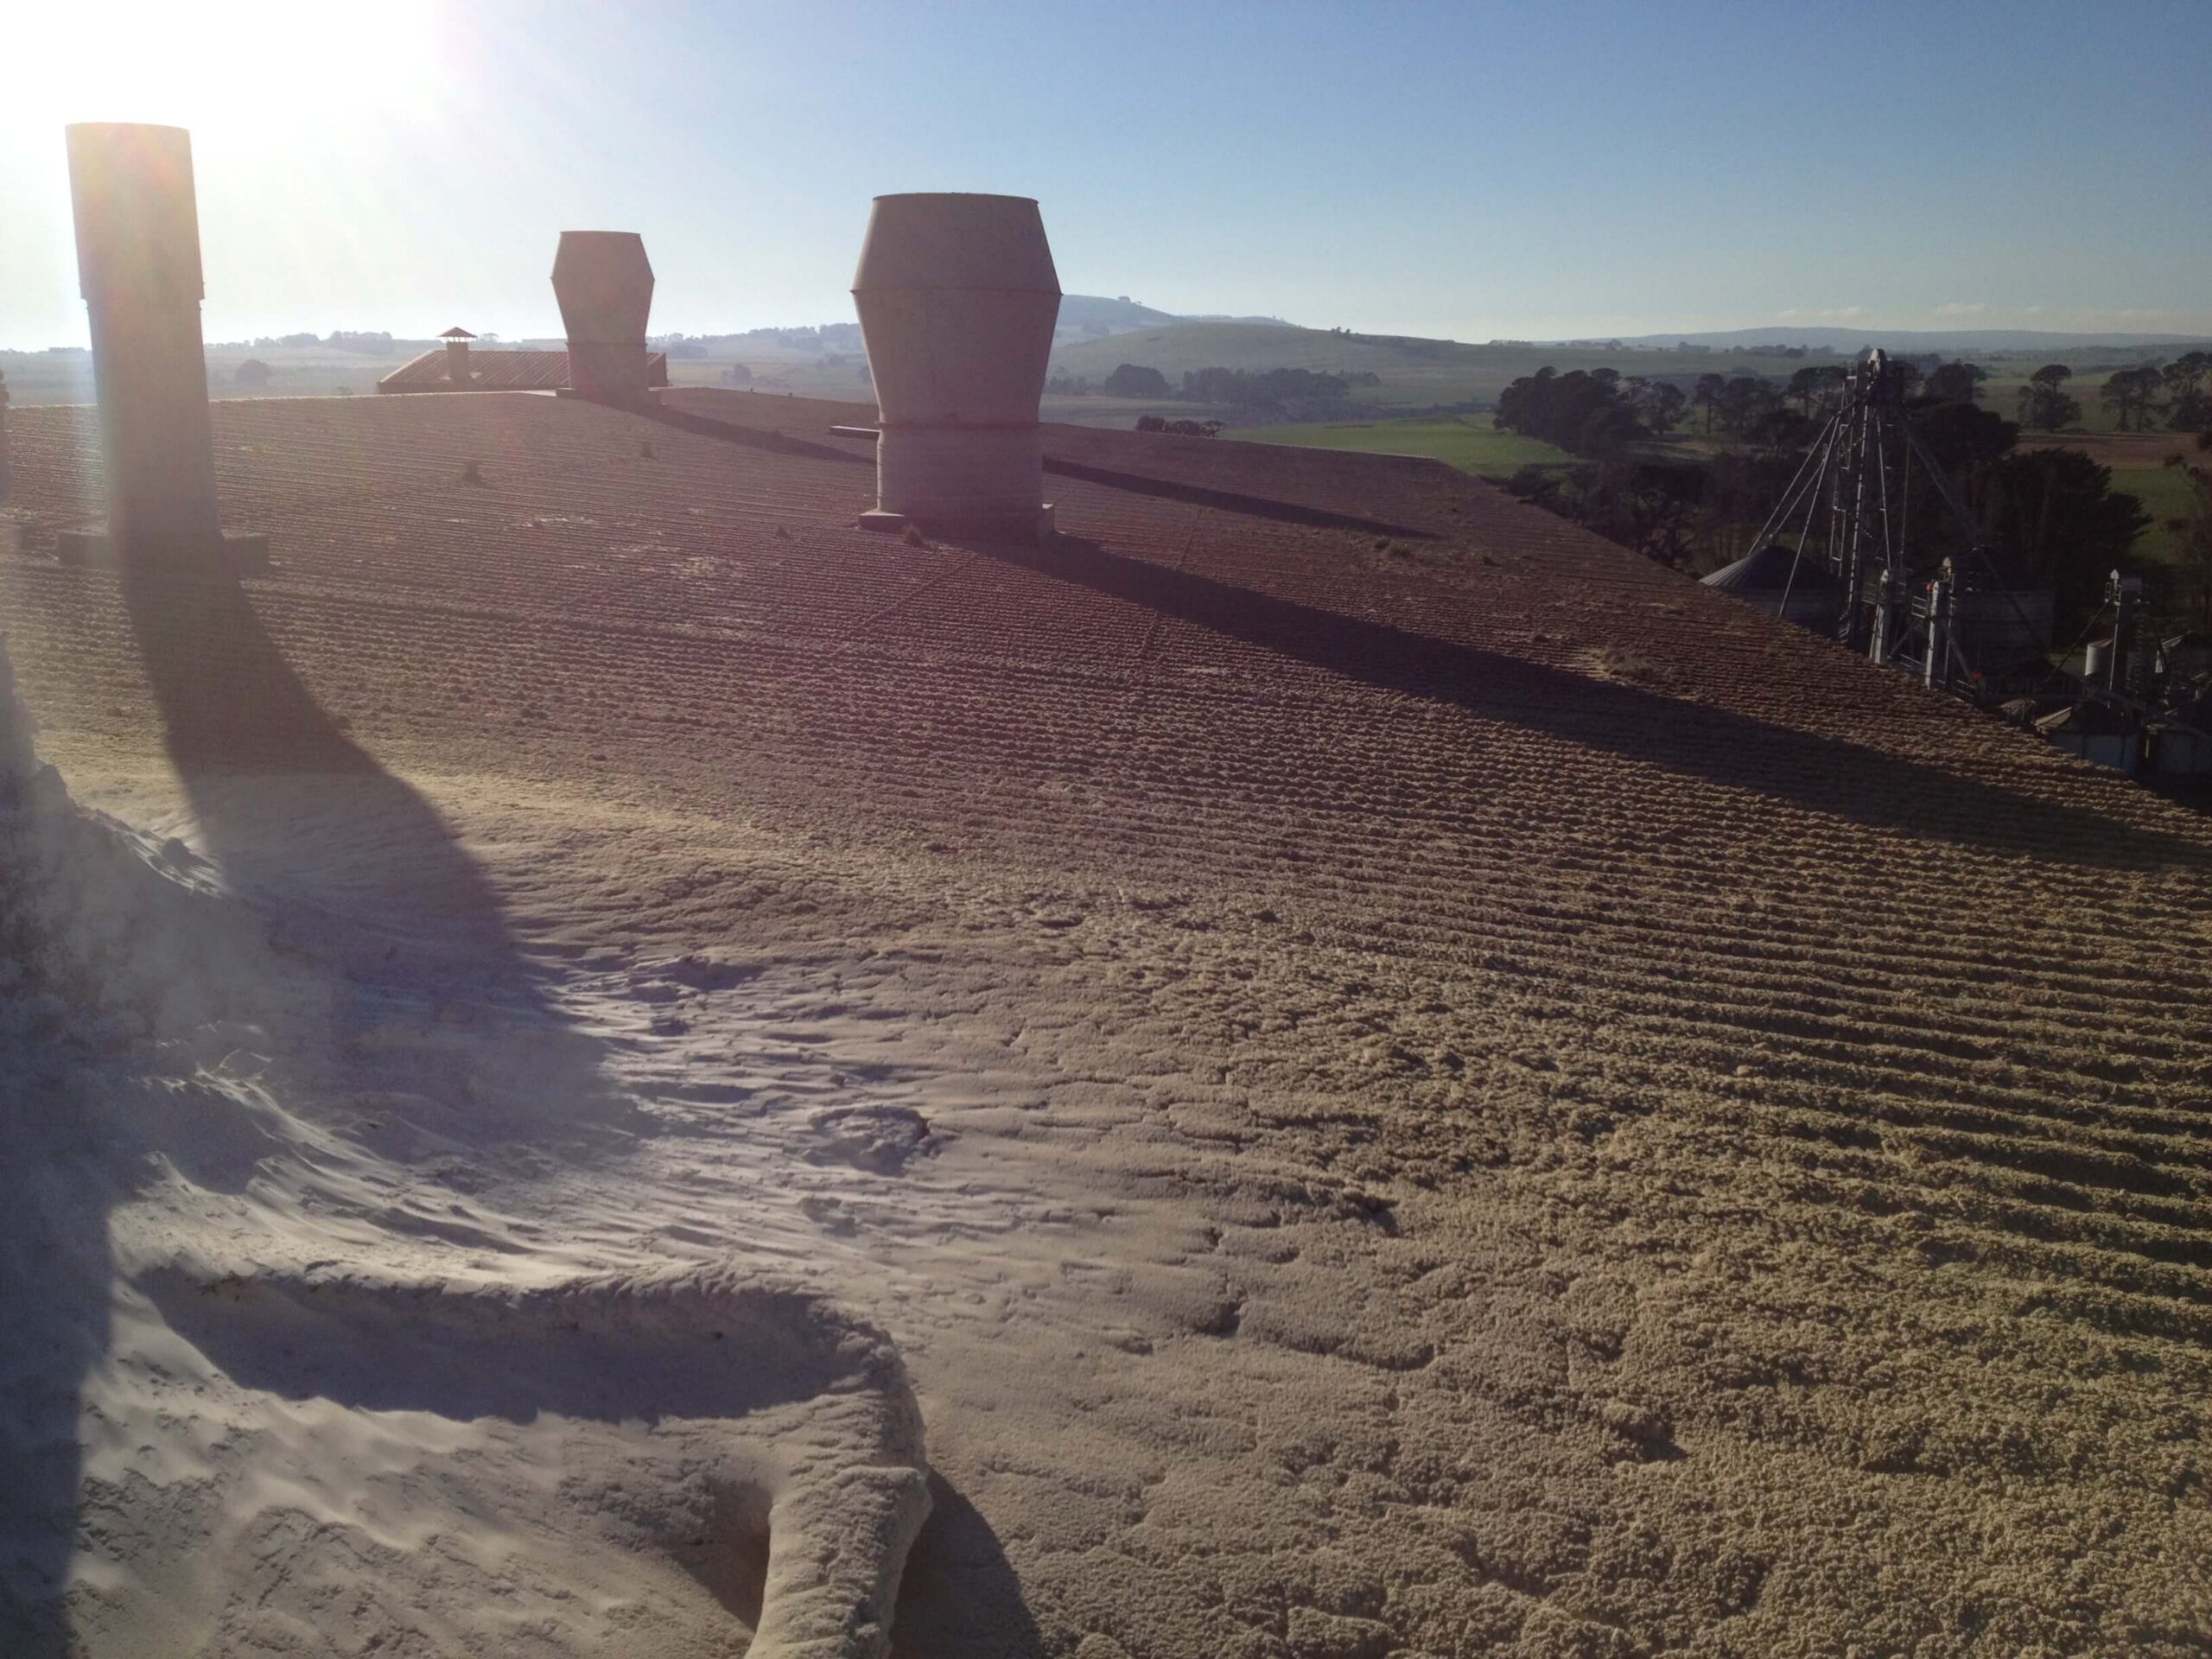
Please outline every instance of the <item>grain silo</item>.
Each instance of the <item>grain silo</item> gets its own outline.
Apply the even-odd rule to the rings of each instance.
[[[862,519],[870,528],[897,529],[910,524],[944,533],[1033,538],[1051,526],[1044,499],[1039,410],[1062,293],[1036,201],[1027,198],[976,194],[915,194],[880,196],[874,203],[853,289],[880,410],[877,510]]]
[[[1941,576],[1950,588],[1955,646],[1962,661],[1986,677],[2024,667],[2038,672],[2054,639],[2056,598],[2053,588],[2040,582],[2018,562],[1996,550],[1984,548],[1974,561],[1945,560]]]
[[[1841,588],[1821,556],[1809,552],[1802,554],[1779,543],[1768,542],[1737,561],[1702,578],[1702,584],[1772,614],[1821,632],[1834,633],[1843,610]]]

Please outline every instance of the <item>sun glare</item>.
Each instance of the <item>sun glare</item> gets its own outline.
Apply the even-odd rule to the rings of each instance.
[[[430,95],[434,17],[428,0],[327,0],[307,5],[269,0],[221,0],[181,6],[168,0],[47,0],[22,8],[8,26],[19,62],[39,65],[38,73],[11,79],[13,118],[51,127],[83,121],[139,121],[187,125],[198,139],[226,142],[253,135],[274,143],[325,135],[349,123],[374,126],[417,115]]]

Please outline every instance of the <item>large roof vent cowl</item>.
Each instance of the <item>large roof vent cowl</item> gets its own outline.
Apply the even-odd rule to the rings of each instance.
[[[638,232],[564,231],[560,238],[551,277],[567,336],[569,391],[578,397],[632,408],[649,401],[646,334],[655,279]]]
[[[70,563],[126,559],[139,566],[259,562],[266,557],[266,538],[237,537],[227,545],[219,526],[200,313],[203,285],[190,136],[183,128],[138,124],[79,124],[67,127],[66,140],[81,292],[88,310],[107,505],[105,529],[64,531],[59,537],[60,555]]]
[[[877,511],[862,519],[870,528],[897,529],[909,523],[942,533],[1033,539],[1048,529],[1038,413],[1062,293],[1037,203],[1030,198],[975,194],[912,194],[876,198],[853,289],[880,410]]]

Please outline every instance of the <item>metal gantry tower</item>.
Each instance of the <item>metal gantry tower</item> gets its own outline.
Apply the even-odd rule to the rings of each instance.
[[[2078,708],[2094,705],[2110,729],[2181,744],[2184,772],[2211,772],[2196,758],[2212,750],[2212,736],[2177,708],[2159,706],[2156,641],[2145,606],[2142,579],[2113,570],[2104,598],[2114,632],[2101,661],[2093,650],[2087,677],[2077,677],[2050,658],[2054,595],[2047,589],[2016,590],[2004,577],[1995,545],[1905,410],[1906,371],[1878,349],[1844,375],[1840,397],[1753,546],[1764,549],[1795,534],[1790,574],[1777,611],[1786,616],[1802,571],[1822,565],[1837,579],[1830,632],[1847,647],[1986,704],[1999,700],[2025,667],[2031,690],[2065,687],[2064,697]],[[1909,490],[1916,467],[1966,545],[1930,572],[1924,552],[1914,569]]]
[[[1839,579],[1840,596],[1832,630],[1838,641],[1880,662],[1918,670],[1929,684],[1948,685],[1960,665],[1957,620],[1961,592],[1972,592],[2018,612],[2019,605],[1999,575],[1991,540],[1912,423],[1905,409],[1906,370],[1879,349],[1846,372],[1838,404],[1817,433],[1797,474],[1754,543],[1759,546],[1796,528],[1791,582],[1803,561],[1817,559]],[[1971,550],[1964,561],[1947,560],[1936,577],[1915,582],[1910,556],[1910,481],[1916,466]],[[2022,613],[2021,630],[2032,633],[2033,623]]]

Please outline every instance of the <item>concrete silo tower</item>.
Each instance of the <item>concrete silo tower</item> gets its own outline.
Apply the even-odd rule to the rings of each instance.
[[[562,232],[551,277],[567,336],[569,391],[581,397],[633,407],[648,401],[647,327],[655,280],[639,235],[632,232],[568,231]]]
[[[1043,486],[1039,410],[1062,293],[1036,201],[1027,198],[971,194],[916,194],[878,197],[868,230],[853,290],[880,410],[878,509],[862,519],[870,528],[897,529],[910,522],[940,532],[1033,537],[1050,527]]]
[[[65,534],[64,556],[86,557],[111,550],[135,560],[188,558],[221,550],[200,317],[203,283],[189,133],[181,128],[131,124],[85,124],[68,126],[66,135],[81,291],[89,314],[108,510],[106,534]]]

